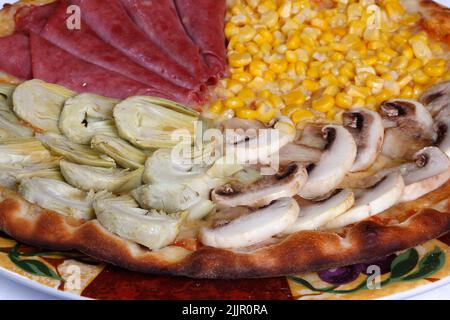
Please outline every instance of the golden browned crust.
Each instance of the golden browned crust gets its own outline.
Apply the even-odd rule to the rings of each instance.
[[[431,209],[422,209],[405,221],[395,224],[371,221],[362,221],[338,233],[334,232],[305,231],[296,233],[272,245],[248,251],[236,251],[204,247],[192,252],[182,248],[173,246],[159,251],[152,252],[126,240],[120,238],[108,232],[95,220],[83,223],[40,208],[27,202],[14,192],[0,188],[0,229],[15,238],[28,244],[47,248],[63,250],[75,249],[98,259],[132,270],[151,273],[178,275],[199,278],[243,278],[268,277],[293,274],[370,261],[419,244],[442,235],[450,230],[450,207],[448,203],[444,212]],[[450,187],[447,185],[420,202],[428,204],[434,199],[449,199]]]
[[[418,13],[423,17],[419,23],[420,27],[428,33],[433,36],[438,40],[447,43],[445,44],[450,44],[450,9],[439,4],[431,0],[401,0],[407,11],[414,13]]]

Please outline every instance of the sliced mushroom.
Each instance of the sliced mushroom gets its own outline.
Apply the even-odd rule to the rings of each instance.
[[[376,112],[366,109],[357,109],[343,114],[344,127],[352,134],[357,146],[357,154],[355,162],[351,170],[349,171],[354,172],[363,171],[369,168],[375,161],[379,153],[380,153],[384,137],[384,126],[380,115]]]
[[[271,156],[277,153],[281,148],[295,139],[296,134],[296,130],[291,120],[277,119],[273,126],[269,128],[255,130],[254,134],[249,134],[245,132],[240,135],[238,130],[233,137],[233,143],[226,143],[225,153],[230,162],[234,162],[240,164],[253,164],[260,163],[265,164],[270,163]]]
[[[6,139],[0,141],[0,164],[5,165],[18,165],[27,166],[41,163],[51,161],[54,159],[51,154],[38,139],[33,137],[31,138],[24,138]]]
[[[324,228],[326,229],[330,229],[343,227],[352,223],[358,222],[380,213],[397,204],[402,196],[405,186],[402,176],[397,171],[385,177],[379,182],[371,188],[356,190],[356,198],[354,206],[349,210],[326,224]]]
[[[433,120],[430,113],[421,103],[410,100],[397,99],[384,102],[381,107],[381,111],[386,129],[382,149],[382,154],[393,159],[411,159],[415,153],[424,147],[432,144],[434,134],[433,127]]]
[[[28,179],[36,177],[57,180],[64,181],[59,169],[59,159],[54,160],[46,162],[41,162],[37,164],[27,165],[16,164],[16,165],[0,165],[0,185],[7,188],[12,189],[16,189],[18,183],[24,179]]]
[[[327,145],[327,141],[324,137],[322,129],[323,129],[323,126],[315,125],[307,125],[301,132],[301,136],[296,139],[295,144],[304,146],[309,147],[315,149],[324,150]]]
[[[80,189],[87,191],[93,190],[98,191],[106,190],[111,192],[120,193],[127,192],[136,188],[142,184],[142,176],[145,168],[140,168],[133,171],[130,171],[126,169],[107,168],[76,164],[62,159],[60,163],[61,172],[67,182]]]
[[[307,179],[307,173],[304,167],[296,163],[292,163],[277,174],[269,176],[264,176],[259,180],[251,184],[247,185],[235,182],[231,182],[217,188],[213,191],[211,196],[213,201],[218,205],[224,207],[235,207],[239,206],[260,207],[267,205],[278,198],[295,196],[300,191]]]
[[[301,211],[296,221],[289,228],[284,231],[284,233],[293,233],[304,230],[316,230],[335,218],[342,214],[352,207],[354,203],[354,195],[352,191],[347,189],[348,190],[341,190],[324,201],[314,202],[305,206],[301,206]]]
[[[114,124],[113,117],[113,110],[115,105],[120,101],[108,98],[88,93],[84,93],[68,99],[65,103],[60,116],[59,123],[59,127],[62,133],[74,143],[85,144],[89,144],[94,135],[98,134],[107,135],[118,136],[117,130]]]
[[[419,101],[427,107],[433,117],[439,116],[437,114],[443,113],[450,114],[450,81],[446,81],[438,84],[432,87],[428,90],[422,96]]]
[[[169,245],[175,240],[179,232],[180,225],[183,219],[183,214],[166,215],[166,213],[154,210],[149,211],[139,208],[134,199],[128,196],[116,197],[118,198],[108,197],[94,201],[94,207],[99,223],[109,231],[116,234],[121,237],[135,242],[147,247],[152,250],[156,250]]]
[[[442,117],[435,121],[434,127],[436,132],[436,136],[435,145],[441,149],[449,158],[450,156],[450,114]]]
[[[19,119],[15,116],[13,112],[5,110],[0,110],[0,139],[5,139],[21,137],[31,137],[35,134],[32,129],[22,124]]]
[[[322,151],[316,148],[310,147],[304,145],[300,145],[295,143],[289,143],[283,147],[279,151],[279,162],[281,166],[289,165],[287,164],[294,162],[300,163],[306,165],[318,163],[322,155]]]
[[[309,170],[309,176],[306,183],[299,193],[300,196],[306,199],[316,199],[329,194],[340,184],[353,165],[357,154],[357,149],[355,141],[349,131],[340,126],[330,125],[322,129],[324,136],[327,139],[328,143],[321,157],[320,161]]]
[[[20,194],[28,201],[46,209],[51,210],[66,216],[73,217],[78,219],[89,220],[94,218],[93,202],[95,198],[93,192],[87,193],[71,186],[67,183],[51,179],[37,178],[23,179],[18,189]]]
[[[415,162],[404,165],[399,168],[405,182],[405,190],[400,202],[405,202],[414,200],[438,188],[446,183],[450,177],[450,158],[437,147],[427,147],[420,151],[414,156]]]
[[[294,223],[298,216],[300,209],[296,201],[292,198],[282,198],[277,200],[270,205],[239,217],[226,224],[213,228],[202,228],[200,232],[200,239],[202,243],[208,246],[219,248],[240,248],[249,246],[269,239],[276,235],[281,233]],[[239,208],[235,208],[237,211]]]

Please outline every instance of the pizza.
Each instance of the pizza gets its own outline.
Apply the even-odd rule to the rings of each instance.
[[[237,279],[289,275],[373,261],[441,236],[450,231],[450,87],[449,58],[450,10],[428,0],[303,0],[283,1],[261,0],[163,0],[61,1],[20,1],[1,10],[0,41],[0,230],[23,243],[50,249],[77,250],[95,258],[133,271],[199,278]]]

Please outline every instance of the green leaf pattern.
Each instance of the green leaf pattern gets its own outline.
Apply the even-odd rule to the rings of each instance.
[[[403,282],[419,280],[433,275],[443,267],[445,263],[445,253],[437,245],[433,250],[429,252],[419,261],[419,254],[415,248],[410,249],[398,255],[391,265],[391,272],[388,278],[381,282],[381,287],[388,285],[395,282]],[[367,279],[366,279],[355,287],[350,289],[340,290],[336,286],[323,288],[316,288],[305,279],[295,276],[289,277],[289,279],[294,282],[302,285],[314,292],[341,294],[346,294],[356,292],[367,288]],[[417,271],[412,272],[415,268]]]

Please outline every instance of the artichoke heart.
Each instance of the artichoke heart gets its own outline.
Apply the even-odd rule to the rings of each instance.
[[[151,157],[149,157],[145,164],[144,181],[146,183],[157,183],[172,182],[179,183],[197,177],[204,175],[207,169],[198,165],[186,165],[186,163],[180,162],[178,158],[174,157],[171,149],[160,149],[155,151]]]
[[[72,142],[82,144],[89,144],[93,136],[98,134],[118,136],[113,117],[113,112],[114,106],[120,101],[88,93],[84,93],[71,98],[65,102],[59,121],[59,127],[62,133],[69,138]]]
[[[29,123],[37,130],[59,133],[58,123],[60,114],[65,101],[76,94],[74,92],[58,85],[46,83],[40,80],[34,80],[26,81],[18,86],[13,93],[13,104],[14,112],[22,119]]]
[[[5,83],[0,83],[0,109],[3,110],[9,110],[12,105],[12,96],[14,91],[16,87],[16,85]]]
[[[24,179],[19,186],[19,193],[28,201],[46,209],[54,211],[63,215],[78,219],[89,220],[94,218],[93,202],[96,198],[93,192],[87,193],[73,187],[66,183],[50,179],[40,178],[32,178],[30,179]]]
[[[132,195],[142,208],[151,209],[163,210],[168,213],[173,213],[186,210],[193,206],[201,200],[200,194],[187,186],[181,184],[163,183],[158,183],[160,184],[146,185],[141,187],[133,191]]]
[[[10,111],[3,110],[2,111],[0,107],[0,139],[5,139],[19,137],[31,137],[35,134],[32,129],[21,124],[19,119]]]
[[[119,236],[147,247],[152,250],[157,250],[169,245],[174,242],[179,232],[180,227],[184,214],[180,213],[171,215],[155,210],[149,211],[139,208],[136,202],[130,196],[123,196],[115,198],[105,198],[94,201],[94,207],[97,218],[101,225],[111,232]]]
[[[93,148],[115,160],[117,164],[125,168],[134,169],[140,168],[144,166],[145,162],[150,155],[150,152],[147,153],[133,146],[126,141],[120,138],[104,135],[95,135],[92,139],[91,144]]]
[[[49,133],[45,134],[37,134],[36,137],[49,149],[54,153],[61,156],[70,161],[79,164],[110,168],[116,166],[115,161],[107,156],[103,155],[87,146],[74,143],[65,137],[61,135],[53,133]]]
[[[23,165],[23,166],[35,164],[53,160],[53,156],[51,154],[38,139],[34,138],[15,138],[13,139],[6,139],[0,141],[0,164],[5,165]]]
[[[66,181],[74,187],[87,191],[93,190],[98,191],[106,190],[111,192],[120,193],[126,192],[138,188],[142,183],[142,176],[145,168],[140,168],[133,171],[130,171],[126,169],[108,168],[96,167],[77,164],[62,160],[60,163],[61,172]]]
[[[37,177],[63,181],[63,178],[60,172],[59,167],[59,160],[53,160],[55,161],[46,162],[28,166],[18,165],[0,165],[0,185],[7,188],[11,189],[15,189],[18,183],[24,179],[28,179],[30,178]]]
[[[144,148],[170,148],[176,146],[179,142],[181,138],[184,141],[194,139],[195,123],[198,119],[197,113],[173,102],[166,100],[157,98],[136,96],[129,98],[123,101],[114,108],[114,117],[120,136],[135,145]]]

